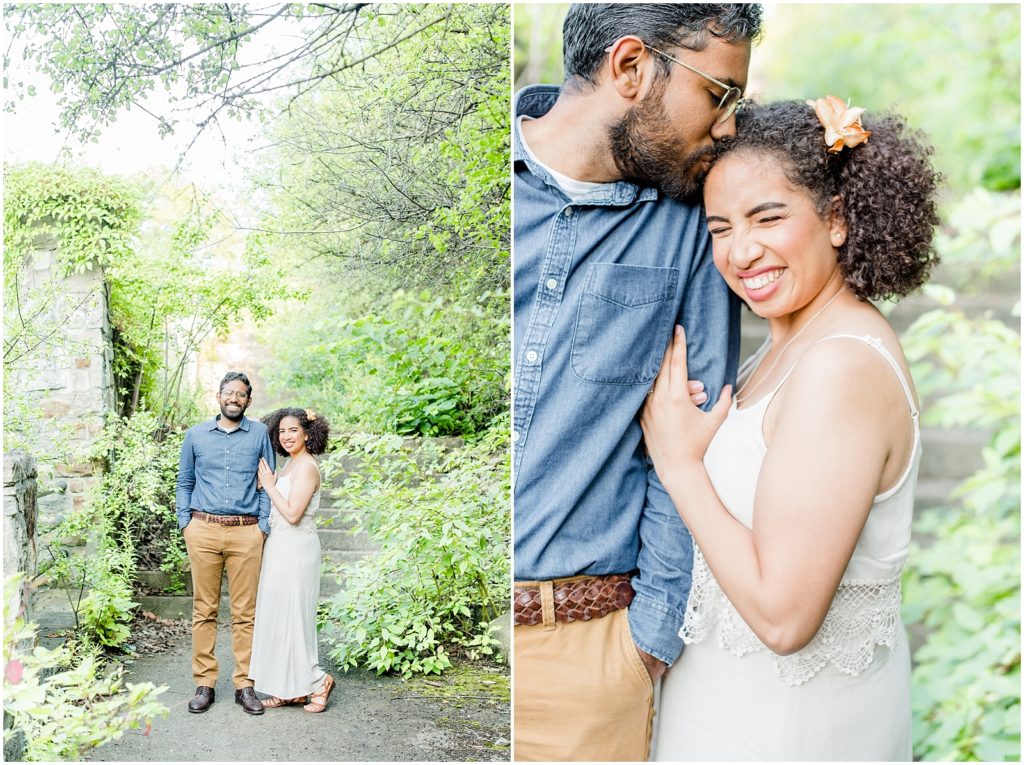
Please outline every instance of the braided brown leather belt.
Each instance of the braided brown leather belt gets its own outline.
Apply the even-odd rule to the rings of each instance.
[[[632,576],[624,573],[602,576],[583,576],[551,581],[555,622],[585,621],[602,617],[614,611],[628,607],[635,594],[630,582]],[[535,625],[543,622],[542,590],[546,582],[524,582],[514,584],[514,625]]]
[[[258,520],[257,516],[247,515],[223,515],[211,514],[195,510],[192,510],[191,514],[193,518],[197,518],[206,522],[226,526],[244,526],[256,524]]]

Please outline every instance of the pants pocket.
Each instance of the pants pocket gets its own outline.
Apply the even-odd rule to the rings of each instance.
[[[639,682],[653,700],[653,684],[649,673],[632,638],[629,626],[627,609],[623,609],[615,613],[619,621],[620,635],[622,650],[628,665],[632,668]]]

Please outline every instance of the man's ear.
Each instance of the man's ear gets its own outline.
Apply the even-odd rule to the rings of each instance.
[[[609,59],[605,66],[605,75],[622,98],[629,100],[635,100],[643,97],[654,74],[654,64],[650,51],[640,38],[631,35],[619,38],[608,49]]]

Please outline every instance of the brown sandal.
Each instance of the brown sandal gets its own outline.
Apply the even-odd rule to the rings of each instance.
[[[300,704],[304,704],[308,701],[308,697],[299,697],[291,699],[283,699],[273,696],[271,696],[260,701],[265,709],[282,707],[284,706]]]
[[[335,684],[333,677],[328,674],[321,688],[309,695],[309,702],[303,706],[303,710],[310,713],[321,713],[326,709],[329,697],[333,691]]]

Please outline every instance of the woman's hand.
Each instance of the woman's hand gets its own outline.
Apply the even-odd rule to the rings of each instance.
[[[672,467],[689,462],[701,462],[708,445],[727,415],[732,398],[730,385],[724,388],[718,401],[710,412],[705,413],[697,407],[692,381],[687,381],[685,334],[682,327],[677,325],[674,337],[667,349],[660,370],[642,411],[640,420],[648,452],[663,483]]]
[[[258,475],[257,488],[266,488],[276,484],[276,477],[274,472],[266,461],[265,458],[261,457],[258,466]]]

